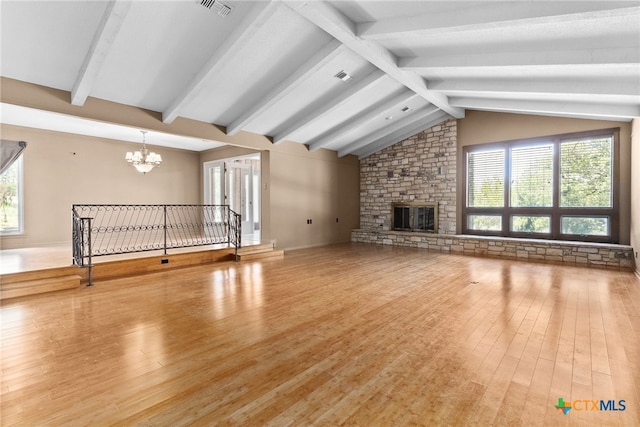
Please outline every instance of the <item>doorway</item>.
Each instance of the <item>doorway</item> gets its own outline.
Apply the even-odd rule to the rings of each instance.
[[[241,215],[242,219],[242,239],[243,245],[259,244],[261,239],[261,218],[260,187],[261,164],[260,153],[250,155],[224,159],[204,163],[203,167],[204,175],[204,203],[215,205],[229,205],[231,210]]]

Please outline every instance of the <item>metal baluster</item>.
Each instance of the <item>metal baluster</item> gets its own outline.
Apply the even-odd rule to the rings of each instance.
[[[165,204],[163,207],[164,216],[163,214],[164,220],[163,226],[164,230],[164,253],[166,256],[167,252],[167,207]]]
[[[92,271],[93,267],[92,262],[92,249],[91,228],[91,224],[92,220],[89,216],[89,218],[86,218],[88,225],[88,286],[92,286],[93,285],[92,278]]]

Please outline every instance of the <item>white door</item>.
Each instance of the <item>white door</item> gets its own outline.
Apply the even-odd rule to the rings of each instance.
[[[205,186],[204,193],[204,203],[208,205],[225,205],[225,163],[221,161],[219,162],[209,162],[204,164],[204,172],[205,178],[204,182]]]
[[[259,161],[259,157],[250,161],[240,158],[245,162],[240,162],[235,159],[228,159],[205,163],[203,168],[204,172],[204,203],[208,205],[229,205],[231,209],[242,216],[242,234],[244,242],[260,242],[260,209],[259,192],[260,188],[259,173],[259,162],[254,169],[255,160]],[[214,221],[219,222],[225,221],[220,214],[216,213]]]
[[[226,202],[232,210],[242,216],[242,235],[253,234],[253,173],[251,164],[233,163],[226,163],[226,172],[225,176],[226,180],[226,194],[227,198]]]

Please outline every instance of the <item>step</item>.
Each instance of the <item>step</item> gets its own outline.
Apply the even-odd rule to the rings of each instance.
[[[93,265],[93,282],[97,281],[108,280],[170,270],[179,268],[192,267],[231,260],[233,256],[233,249],[227,248],[219,249],[179,253],[163,255],[143,256],[143,257],[109,261],[96,261]]]
[[[55,291],[67,289],[71,289],[79,287],[82,279],[80,275],[75,274],[71,275],[57,276],[52,277],[14,282],[10,283],[3,283],[0,287],[0,300]]]
[[[243,254],[238,254],[239,261],[246,261],[263,259],[282,258],[284,255],[284,250],[270,249],[272,250],[259,251]]]
[[[201,251],[185,252],[136,258],[109,260],[96,257],[94,261],[92,274],[93,282],[154,273],[179,268],[191,267],[222,262],[230,262],[235,260],[233,247]],[[0,300],[78,287],[82,284],[87,284],[89,269],[75,266],[66,266],[57,268],[22,272],[0,275]],[[238,260],[268,259],[283,256],[284,251],[274,250],[272,243],[259,245],[252,245],[241,248],[238,253]]]
[[[271,243],[263,243],[265,244],[252,245],[248,246],[244,246],[239,249],[238,252],[239,255],[243,255],[253,253],[257,253],[261,252],[270,251],[274,249],[274,245]]]

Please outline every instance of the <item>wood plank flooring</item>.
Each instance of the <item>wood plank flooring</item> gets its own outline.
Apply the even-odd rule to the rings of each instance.
[[[352,425],[372,426],[403,425],[451,426],[482,425],[575,425],[640,426],[640,281],[633,273],[460,256],[410,249],[357,244],[348,244],[287,252],[283,259],[204,266],[98,282],[94,286],[1,302],[1,344],[0,425],[4,426],[115,425],[128,426],[233,425],[251,426]],[[624,401],[625,411],[592,411],[582,401]],[[575,405],[566,415],[554,407],[560,398]]]

